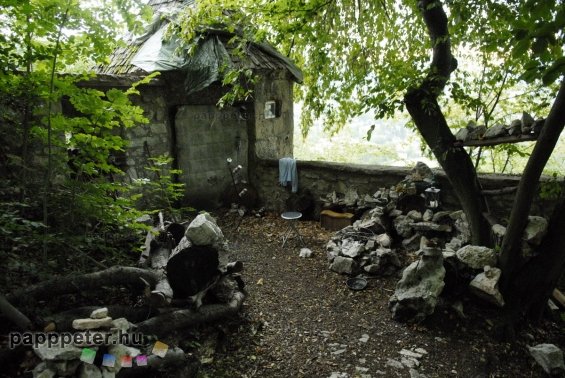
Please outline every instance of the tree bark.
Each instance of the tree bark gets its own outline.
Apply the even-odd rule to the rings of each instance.
[[[508,292],[509,284],[514,278],[515,273],[520,269],[523,262],[521,251],[522,233],[527,224],[529,213],[534,196],[537,190],[540,177],[565,125],[565,79],[563,79],[553,105],[538,138],[537,142],[528,161],[518,187],[517,192],[512,208],[505,236],[503,240],[499,264],[502,271],[501,287],[504,294]]]
[[[505,294],[505,299],[507,303],[505,317],[505,327],[512,333],[514,325],[522,314],[527,314],[532,321],[538,320],[543,311],[552,292],[565,268],[565,220],[565,199],[562,199],[556,208],[550,220],[548,232],[537,251],[540,252],[519,269],[512,277]]]
[[[451,74],[457,68],[457,62],[452,55],[447,24],[447,17],[440,2],[436,0],[420,0],[418,4],[425,22],[433,47],[433,58],[428,74],[419,87],[411,89],[407,92],[404,99],[407,109],[420,133],[434,154],[444,171],[456,194],[467,217],[471,230],[472,243],[480,245],[491,245],[489,227],[481,214],[487,210],[486,202],[481,194],[481,188],[472,162],[467,152],[460,146],[456,146],[456,140],[449,127],[437,101],[438,97],[443,90]]]

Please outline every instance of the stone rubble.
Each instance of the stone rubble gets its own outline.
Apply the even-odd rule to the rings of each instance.
[[[496,124],[488,128],[483,125],[477,125],[474,121],[470,121],[467,126],[458,130],[455,136],[456,140],[463,142],[468,142],[474,140],[478,140],[495,138],[508,136],[531,135],[538,135],[545,122],[544,118],[536,120],[529,114],[523,111],[522,118],[514,120],[509,125],[500,124]]]

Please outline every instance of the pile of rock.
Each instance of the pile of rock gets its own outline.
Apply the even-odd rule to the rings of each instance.
[[[47,342],[34,346],[34,352],[43,361],[35,367],[33,371],[34,378],[45,378],[57,376],[102,377],[114,377],[122,367],[121,362],[123,356],[130,356],[134,358],[142,353],[139,349],[124,345],[120,342],[130,329],[131,324],[126,318],[113,319],[109,317],[107,307],[92,311],[90,318],[80,319],[75,319],[72,324],[73,328],[77,331],[72,336],[73,340],[68,344],[62,345],[62,336],[54,346]],[[92,363],[84,362],[86,353],[90,351],[98,352],[101,343],[107,346],[107,353],[115,357],[115,365],[99,367]],[[84,348],[89,348],[85,353]]]
[[[380,222],[378,214],[382,209],[376,208],[369,212],[369,217],[355,222],[352,226],[349,226],[337,232],[328,243],[326,247],[327,255],[330,265],[330,269],[338,273],[353,275],[364,272],[372,275],[376,274],[385,275],[391,274],[401,267],[401,261],[395,250],[391,249],[392,239],[385,231]]]
[[[545,119],[538,119],[536,120],[529,114],[523,111],[521,119],[514,120],[508,125],[500,124],[496,124],[487,129],[485,125],[477,125],[474,121],[470,121],[466,127],[459,129],[455,136],[457,140],[464,142],[475,140],[489,139],[503,137],[524,135],[525,136],[534,136],[539,134],[545,122]]]
[[[364,274],[375,275],[389,275],[401,268],[406,260],[413,261],[404,271],[395,293],[390,299],[389,306],[395,319],[406,321],[420,321],[434,312],[438,298],[447,282],[457,282],[458,286],[467,285],[470,293],[497,306],[504,307],[504,300],[497,287],[502,271],[497,267],[498,255],[492,248],[470,245],[470,229],[464,211],[435,211],[425,207],[423,202],[404,200],[422,198],[425,188],[434,185],[433,172],[424,164],[419,162],[405,180],[390,189],[381,189],[371,196],[359,196],[353,188],[348,195],[341,197],[334,194],[330,196],[336,201],[364,207],[364,213],[354,224],[336,232],[326,246],[330,269],[338,273],[352,275]],[[528,256],[541,241],[547,231],[548,221],[541,217],[531,216],[522,238],[524,255]],[[506,231],[504,226],[497,224],[492,227],[492,233],[501,241]],[[375,205],[367,209],[368,202]],[[449,277],[458,277],[450,281]],[[360,201],[361,198],[372,199]]]
[[[144,369],[165,367],[162,361],[176,359],[185,364],[183,351],[178,348],[169,348],[164,344],[166,348],[158,351],[154,348],[143,354],[141,349],[129,346],[127,344],[141,345],[145,341],[141,333],[131,333],[132,324],[125,318],[112,319],[108,314],[108,308],[103,308],[92,311],[90,318],[76,319],[71,323],[76,332],[55,335],[44,343],[39,343],[33,347],[35,353],[42,361],[33,370],[33,378],[50,378],[58,376],[65,377],[74,376],[84,378],[114,378],[122,368]],[[69,339],[64,338],[69,335]]]

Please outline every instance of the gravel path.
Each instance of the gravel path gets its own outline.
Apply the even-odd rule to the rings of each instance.
[[[516,343],[500,343],[491,337],[493,321],[488,319],[495,313],[488,307],[479,308],[468,300],[463,300],[466,318],[462,318],[447,306],[436,309],[436,313],[420,325],[407,325],[393,321],[387,307],[388,299],[393,292],[398,276],[370,280],[367,290],[355,292],[345,286],[345,277],[329,271],[324,247],[332,233],[320,228],[317,222],[299,222],[299,229],[314,254],[312,258],[299,258],[299,245],[293,239],[282,249],[281,238],[286,225],[278,216],[270,215],[263,218],[245,217],[238,233],[233,232],[234,218],[229,216],[220,216],[220,224],[230,242],[232,258],[242,260],[246,266],[243,275],[249,295],[243,309],[241,319],[232,321],[222,328],[213,361],[203,367],[201,375],[211,377],[435,377],[543,377],[543,372],[526,353],[525,346],[549,341],[548,337],[564,343],[563,333],[554,323],[548,322],[538,329],[523,331]]]

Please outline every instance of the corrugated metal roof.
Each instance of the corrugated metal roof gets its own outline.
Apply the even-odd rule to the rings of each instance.
[[[254,70],[288,70],[297,82],[302,82],[302,73],[290,60],[279,53],[269,45],[249,43],[246,50],[246,56],[241,58],[230,53],[234,50],[227,43],[228,38],[225,33],[219,33],[222,41],[228,51],[235,66],[239,67],[250,68]],[[142,45],[134,43],[133,37],[127,46],[118,48],[113,52],[109,58],[109,63],[99,66],[97,70],[100,74],[122,75],[131,74],[142,74],[146,72],[140,68],[131,64],[132,59],[140,49]],[[187,6],[193,6],[196,0],[149,0],[148,5],[153,7],[155,14],[160,14],[169,13],[171,9]],[[213,31],[209,31],[209,34],[218,34],[218,32]]]

